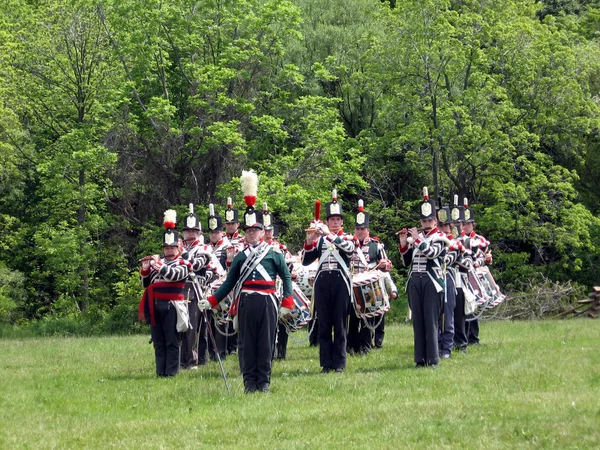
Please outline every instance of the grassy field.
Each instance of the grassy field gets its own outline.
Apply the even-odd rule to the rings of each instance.
[[[270,394],[245,395],[236,357],[229,357],[225,364],[233,393],[227,395],[218,365],[213,363],[169,380],[154,377],[153,351],[147,336],[0,340],[0,448],[142,448],[146,449],[239,448],[598,448],[600,444],[600,321],[586,320],[513,323],[497,322],[481,323],[482,345],[441,363],[438,370],[412,368],[412,327],[405,325],[387,326],[384,348],[365,356],[349,357],[345,374],[319,374],[318,349],[290,341],[287,361],[275,363]]]

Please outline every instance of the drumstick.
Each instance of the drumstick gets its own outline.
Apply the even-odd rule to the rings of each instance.
[[[380,266],[383,261],[379,261],[379,263],[371,269],[367,270],[370,272],[375,270]]]

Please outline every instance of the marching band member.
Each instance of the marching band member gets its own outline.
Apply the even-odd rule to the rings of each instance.
[[[454,348],[462,352],[466,352],[468,343],[466,331],[465,310],[465,297],[464,290],[468,288],[464,284],[464,275],[472,265],[471,252],[466,250],[463,244],[462,231],[462,224],[464,221],[464,207],[458,205],[458,195],[454,195],[454,203],[451,209],[451,217],[454,236],[459,245],[460,253],[455,262],[455,286],[456,290],[454,316]]]
[[[226,262],[227,270],[231,265],[234,258],[245,246],[244,237],[239,231],[239,225],[238,210],[233,208],[232,198],[228,196],[227,203],[227,209],[225,212],[225,237],[229,240],[230,244],[227,248],[226,253]],[[238,347],[238,337],[234,330],[233,323],[230,322],[228,328],[226,340],[227,342],[227,354],[236,354]]]
[[[442,319],[439,330],[438,337],[438,345],[441,359],[449,359],[454,345],[454,312],[456,305],[456,281],[457,277],[455,265],[461,253],[460,248],[463,246],[456,240],[452,234],[452,221],[450,208],[442,206],[441,197],[438,201],[437,219],[440,232],[444,233],[450,242],[444,260],[444,264],[446,276],[445,279],[446,283],[445,287]]]
[[[316,307],[318,322],[318,337],[320,349],[320,363],[323,374],[334,370],[339,373],[343,372],[346,365],[346,324],[352,289],[352,283],[349,265],[355,246],[354,237],[343,232],[343,220],[341,204],[337,200],[337,191],[333,189],[332,202],[326,203],[327,223],[315,222],[315,228],[307,233],[302,261],[303,266],[307,266],[318,259],[319,264],[315,278],[313,299]]]
[[[213,268],[210,267],[211,257],[203,241],[201,224],[198,217],[194,213],[193,204],[189,203],[189,214],[185,220],[185,225],[182,230],[184,252],[181,257],[189,263],[189,269],[194,275],[193,279],[189,277],[186,281],[186,296],[191,327],[183,334],[181,346],[181,368],[197,370],[197,366],[206,364],[206,353],[208,348],[207,325],[202,319],[198,305],[198,293],[203,294],[213,274]],[[198,283],[199,289],[194,289],[193,283]]]
[[[244,217],[244,226],[246,233],[246,247],[236,255],[232,263],[225,282],[208,300],[208,304],[202,307],[215,307],[230,291],[234,291],[234,304],[231,314],[237,314],[241,347],[240,367],[242,372],[246,394],[258,391],[269,392],[273,352],[278,315],[278,303],[276,297],[276,276],[283,280],[283,296],[280,317],[289,314],[293,306],[291,277],[282,253],[274,251],[272,247],[263,241],[264,231],[262,212],[254,208],[257,189],[257,177],[255,173],[244,171],[241,178],[243,192],[247,207]]]
[[[287,246],[279,242],[277,238],[276,228],[273,222],[272,214],[269,212],[267,203],[263,202],[264,241],[273,248],[274,251],[282,253],[288,267],[292,280],[293,280],[297,277],[294,273],[292,262],[293,257]],[[285,359],[286,357],[288,338],[288,333],[284,324],[279,322],[276,338],[275,359]]]
[[[214,203],[209,204],[208,226],[209,236],[209,250],[212,254],[218,263],[216,276],[213,277],[213,281],[218,277],[225,276],[227,265],[226,266],[227,253],[226,249],[231,245],[228,239],[225,235],[222,217],[215,214]],[[214,315],[210,313],[209,318],[211,329],[215,338],[217,348],[221,360],[225,360],[227,353],[227,338],[226,334],[229,334],[229,323],[225,328],[226,333],[216,328],[220,326],[215,321]],[[209,356],[212,361],[217,361],[217,356],[214,349],[209,344]]]
[[[354,237],[355,237],[356,247],[351,260],[351,272],[355,274],[377,269],[383,272],[389,272],[392,266],[391,262],[387,257],[383,243],[379,242],[379,238],[370,236],[369,219],[369,214],[364,211],[364,204],[363,200],[359,200],[358,205],[358,212],[355,218]],[[357,317],[355,309],[350,307],[347,340],[348,340],[347,347],[350,353],[356,353],[367,354],[371,351],[373,338],[373,333],[370,328],[364,321]],[[382,344],[384,331],[384,317],[376,319],[380,322],[377,328],[381,328],[378,342],[380,348]],[[375,318],[368,319],[371,328],[374,324]]]
[[[465,204],[464,208],[465,214],[465,219],[462,225],[463,231],[463,242],[469,242],[472,254],[473,268],[481,267],[486,264],[486,255],[488,251],[490,243],[485,238],[474,231],[475,227],[475,223],[473,211],[469,209],[466,197],[464,200]],[[466,328],[468,345],[479,345],[479,319],[473,319],[473,316],[467,316]],[[491,252],[488,257],[491,262]]]
[[[185,302],[185,281],[189,274],[189,264],[180,258],[180,253],[177,230],[175,229],[176,219],[176,211],[167,209],[164,216],[163,251],[163,258],[158,255],[147,256],[143,258],[140,273],[145,290],[138,308],[138,318],[142,321],[148,321],[151,326],[151,336],[155,352],[156,374],[160,377],[169,377],[174,376],[178,373],[179,365],[179,342],[177,328],[177,315],[175,307],[172,302]]]
[[[399,249],[405,266],[410,266],[407,290],[411,310],[414,334],[414,358],[417,368],[428,366],[437,368],[439,363],[438,334],[438,326],[445,281],[442,268],[448,240],[438,229],[434,202],[429,199],[426,186],[423,190],[424,200],[420,205],[420,222],[423,229],[422,234],[416,228],[404,229],[399,233]]]

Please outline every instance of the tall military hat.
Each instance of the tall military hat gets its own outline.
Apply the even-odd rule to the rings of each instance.
[[[188,216],[186,216],[185,220],[185,224],[182,231],[190,230],[194,230],[202,232],[201,223],[198,217],[194,213],[194,207],[193,203],[189,203],[189,212]]]
[[[163,226],[165,230],[163,234],[163,247],[168,246],[178,246],[179,237],[176,228],[176,211],[169,208],[164,214]]]
[[[438,223],[444,225],[444,224],[448,224],[452,222],[450,208],[447,206],[443,206],[443,203],[441,197],[438,197],[438,206],[436,212]]]
[[[419,219],[421,220],[436,219],[436,211],[435,202],[429,199],[428,191],[427,187],[423,187],[423,196],[424,200],[421,203],[419,209],[419,215],[420,213]]]
[[[474,218],[473,211],[469,208],[468,204],[468,200],[465,196],[464,201],[464,222],[468,223],[472,223],[475,221]]]
[[[458,195],[454,194],[454,201],[450,211],[451,222],[464,222],[464,207],[459,205],[458,202]]]
[[[227,209],[225,212],[225,223],[238,223],[239,221],[238,211],[237,209],[233,209],[233,205],[231,197],[228,197],[227,202]]]
[[[342,206],[340,202],[338,202],[337,194],[337,190],[333,188],[332,193],[332,201],[327,203],[326,204],[326,215],[327,219],[334,216],[338,216],[343,217],[342,210]]]
[[[358,202],[358,212],[355,218],[355,228],[369,228],[369,215],[368,213],[364,211],[364,203],[362,199],[361,198]]]
[[[267,230],[273,230],[274,228],[273,217],[271,213],[269,212],[267,202],[263,202],[263,221],[264,229]]]
[[[209,204],[208,227],[209,232],[219,231],[223,231],[223,221],[221,216],[216,216],[214,208],[214,204]]]
[[[257,197],[258,176],[252,170],[250,171],[243,171],[240,180],[245,202],[247,206],[245,213],[244,212],[243,225],[244,229],[255,228],[264,229],[263,220],[263,215],[262,211],[255,209],[254,205],[255,205]]]

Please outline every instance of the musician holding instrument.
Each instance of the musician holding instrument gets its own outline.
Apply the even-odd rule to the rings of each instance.
[[[283,255],[291,275],[291,279],[295,280],[297,276],[294,273],[292,261],[293,261],[293,257],[287,246],[279,242],[277,238],[277,232],[273,216],[269,211],[267,203],[263,202],[264,241],[273,248],[274,252],[279,252]],[[274,358],[282,360],[286,359],[288,336],[288,332],[284,324],[280,321],[277,328],[275,352]]]
[[[438,229],[434,202],[429,199],[426,186],[423,190],[424,201],[420,205],[420,221],[423,229],[419,231],[416,227],[408,229],[404,228],[399,233],[399,249],[405,266],[410,266],[408,277],[407,290],[409,303],[412,313],[412,319],[414,335],[414,359],[417,368],[428,366],[434,368],[438,367],[439,359],[438,336],[438,326],[443,299],[445,284],[445,277],[443,271],[443,261],[449,241]]]
[[[468,201],[465,197],[464,202],[465,219],[462,225],[462,240],[463,244],[472,254],[472,264],[473,268],[481,267],[486,264],[486,257],[491,263],[491,254],[489,251],[489,241],[474,231],[476,226],[473,212],[468,206]],[[472,315],[465,317],[466,323],[466,330],[468,345],[479,345],[479,319]]]
[[[182,259],[188,262],[190,273],[194,275],[186,280],[186,297],[190,322],[190,326],[186,332],[182,333],[181,352],[181,359],[180,364],[182,369],[197,370],[198,365],[205,365],[208,347],[207,324],[201,317],[198,302],[203,295],[215,271],[215,267],[211,266],[211,256],[208,249],[204,244],[201,224],[198,216],[194,214],[194,206],[190,202],[188,215],[185,219],[185,224],[182,230],[183,241],[182,239],[183,248]],[[195,283],[198,289],[194,288]]]
[[[282,253],[276,252],[263,240],[264,230],[262,211],[255,209],[257,186],[257,174],[244,171],[240,179],[247,207],[244,216],[244,227],[246,234],[246,247],[237,254],[233,260],[226,279],[220,288],[208,299],[210,306],[215,307],[229,292],[233,291],[234,304],[230,313],[237,316],[241,358],[239,359],[246,393],[252,393],[258,391],[269,392],[274,343],[278,317],[278,301],[276,297],[276,277],[280,277],[283,283],[283,298],[279,313],[281,317],[290,313],[293,306],[291,277]]]
[[[232,197],[227,197],[227,208],[225,212],[225,236],[229,241],[230,245],[226,249],[226,264],[227,270],[231,265],[234,258],[245,246],[244,236],[239,231],[239,219],[238,210],[233,207]],[[227,354],[236,354],[238,350],[238,337],[236,333],[232,322],[228,322],[228,327],[226,340],[227,342]]]
[[[364,202],[361,198],[358,203],[358,212],[355,218],[354,235],[356,242],[356,247],[351,262],[351,270],[353,275],[366,272],[379,271],[382,275],[392,269],[392,263],[387,257],[384,246],[377,237],[371,237],[369,225],[369,213],[364,210]],[[349,308],[349,315],[347,341],[347,348],[349,353],[359,353],[365,355],[371,351],[374,337],[378,349],[383,345],[385,311],[381,316],[362,319],[358,317],[354,308]],[[397,293],[391,292],[392,297],[396,299]]]
[[[453,230],[453,235],[460,246],[460,252],[454,264],[455,270],[455,285],[456,291],[454,315],[454,348],[461,352],[466,353],[468,344],[466,331],[465,310],[465,289],[468,289],[464,282],[466,272],[472,267],[472,263],[471,252],[466,250],[463,244],[462,231],[462,225],[464,222],[464,207],[459,205],[458,195],[454,195],[454,203],[451,208],[451,217]]]
[[[185,281],[189,274],[189,264],[180,257],[181,252],[176,224],[176,211],[168,210],[164,213],[163,256],[157,255],[142,257],[140,274],[145,290],[138,308],[138,320],[149,322],[151,326],[151,336],[155,353],[156,374],[160,377],[171,377],[177,375],[179,368],[179,338],[177,330],[177,318],[176,305],[172,302],[185,302]]]
[[[446,285],[445,286],[443,312],[439,330],[438,339],[439,352],[442,359],[449,359],[454,346],[454,337],[455,333],[454,322],[454,315],[456,304],[456,287],[458,278],[456,263],[461,255],[461,251],[462,245],[455,238],[452,233],[452,215],[449,206],[443,206],[441,198],[438,198],[438,202],[437,217],[439,230],[446,235],[450,243],[444,258],[445,276]]]
[[[209,203],[209,210],[208,221],[209,243],[208,248],[216,262],[217,269],[212,281],[214,283],[218,278],[225,277],[226,271],[227,250],[231,245],[224,231],[223,218],[215,213],[214,203]],[[227,323],[224,330],[216,323],[214,314],[208,314],[212,334],[215,338],[218,353],[221,360],[226,360],[229,329],[229,323]],[[216,351],[209,344],[209,356],[212,361],[218,361]]]
[[[349,267],[351,258],[355,248],[355,238],[351,235],[344,233],[343,224],[342,205],[338,201],[336,189],[332,193],[332,201],[326,204],[326,224],[319,221],[320,202],[316,209],[314,226],[308,229],[303,254],[302,263],[305,267],[318,260],[319,264],[315,278],[313,296],[317,313],[318,323],[318,335],[320,358],[320,364],[323,373],[335,372],[342,373],[346,365],[346,324],[352,289],[352,281]]]

